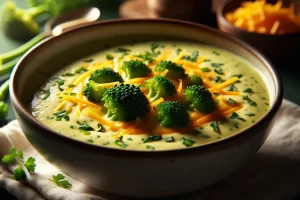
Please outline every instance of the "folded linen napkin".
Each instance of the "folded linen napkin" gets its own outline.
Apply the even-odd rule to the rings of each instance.
[[[300,192],[300,122],[300,107],[286,100],[285,99],[279,113],[279,118],[266,142],[254,157],[235,173],[223,181],[208,188],[188,194],[171,199],[241,199],[248,200],[257,199],[272,200],[289,199]],[[22,150],[26,158],[30,156],[35,157],[37,166],[35,173],[27,176],[26,182],[18,182],[12,178],[12,172],[15,166],[9,166],[0,164],[0,186],[20,199],[29,200],[33,199],[38,200],[42,199],[65,200],[110,199],[114,200],[133,199],[108,194],[91,188],[69,177],[65,177],[74,185],[70,190],[64,189],[57,186],[48,179],[60,171],[45,160],[29,143],[19,127],[17,121],[13,121],[6,126],[0,129],[0,157],[9,152],[9,148],[12,146]]]

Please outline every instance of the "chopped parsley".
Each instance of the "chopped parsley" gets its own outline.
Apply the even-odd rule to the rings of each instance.
[[[97,132],[106,132],[106,129],[101,125],[103,124],[98,123],[97,126],[98,130],[97,128]]]
[[[221,54],[219,53],[214,50],[211,52],[217,56],[219,56]]]
[[[232,104],[236,104],[236,101],[230,98],[228,98],[227,101]]]
[[[47,116],[46,119],[50,119],[51,120],[55,118],[52,116]]]
[[[206,59],[202,62],[210,62],[212,60],[208,59]]]
[[[205,67],[206,68],[202,68],[201,71],[204,72],[209,72],[210,71],[209,68]]]
[[[219,76],[215,76],[214,79],[214,81],[219,83],[222,82],[222,78]]]
[[[78,68],[75,72],[76,73],[81,74],[88,71],[86,68],[82,67]]]
[[[228,91],[238,91],[238,88],[234,85],[230,85],[228,89]]]
[[[257,105],[257,103],[253,101],[247,96],[243,96],[243,100],[246,100],[250,106],[256,107]]]
[[[195,51],[191,53],[193,54],[191,56],[187,55],[185,55],[182,59],[188,60],[192,62],[196,62],[198,58],[199,53],[197,52],[199,51]]]
[[[230,119],[238,119],[245,122],[246,120],[238,115],[236,112],[233,112],[230,117]]]
[[[90,58],[83,61],[89,63],[94,61],[94,59]]]
[[[238,122],[234,122],[233,126],[237,129],[239,129],[239,123]]]
[[[181,143],[187,147],[189,147],[193,145],[193,144],[197,142],[193,141],[195,140],[189,139],[182,137],[180,141]]]
[[[51,94],[49,89],[43,89],[45,90],[40,90],[40,95],[39,96],[42,100],[46,100],[50,95]]]
[[[163,139],[167,142],[174,142],[175,140],[173,136],[169,136],[171,137],[166,137]]]
[[[62,119],[66,119],[64,120],[69,121],[70,120],[66,110],[62,110],[62,111],[57,112],[52,115],[56,116],[56,121],[61,121]]]
[[[216,68],[220,67],[224,65],[223,63],[211,63],[211,66]]]
[[[127,140],[132,141],[134,140],[130,137],[128,137]]]
[[[148,145],[146,145],[146,149],[154,151],[152,150],[155,150],[155,147]]]
[[[253,89],[252,88],[248,88],[243,91],[245,93],[253,93]]]
[[[217,121],[215,121],[209,125],[213,128],[214,132],[220,133],[220,131],[219,126]]]
[[[224,75],[224,73],[222,69],[223,68],[219,68],[214,70],[217,74],[221,75]]]
[[[140,58],[141,58],[148,63],[151,63],[155,61],[154,57],[157,55],[155,53],[151,53],[147,51],[148,52],[143,53],[145,54],[140,54],[136,56]]]
[[[87,139],[87,142],[94,143],[93,139],[89,139],[88,141]]]
[[[90,135],[92,134],[88,131],[80,129],[79,131],[81,132],[85,135]]]
[[[149,135],[151,136],[147,136],[149,137],[142,142],[145,143],[156,141],[159,141],[163,139],[161,135]]]
[[[94,128],[93,128],[89,125],[86,123],[82,123],[78,121],[77,122],[78,126],[79,124],[79,128],[80,130],[89,131],[94,131]]]
[[[265,105],[269,106],[269,103],[265,103]]]
[[[260,98],[263,100],[267,100],[267,98],[263,97]]]
[[[255,116],[255,114],[253,113],[247,113],[244,115],[251,117]]]
[[[75,126],[74,125],[70,125],[71,130],[72,129],[75,129]]]
[[[132,50],[120,47],[118,47],[114,49],[114,52],[117,53],[127,53],[131,51]]]
[[[238,75],[234,75],[234,76],[239,78],[239,79],[243,77],[243,74],[236,74]]]
[[[114,59],[114,56],[110,55],[112,54],[107,54],[106,56],[107,60],[111,60]]]
[[[212,137],[208,135],[201,132],[197,134],[200,138],[207,139]]]
[[[78,94],[74,93],[70,93],[70,96],[76,96]]]
[[[57,82],[58,86],[58,89],[61,91],[65,90],[64,89],[60,87],[63,85],[64,85],[65,80],[58,78],[54,81]]]
[[[114,145],[115,144],[120,147],[122,148],[126,148],[128,145],[123,142],[123,136],[120,137],[120,138],[114,141]]]
[[[182,50],[182,49],[179,48],[176,50],[176,54],[179,55]]]

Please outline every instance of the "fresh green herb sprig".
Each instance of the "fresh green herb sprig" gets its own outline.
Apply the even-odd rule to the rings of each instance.
[[[65,180],[65,176],[63,174],[59,173],[60,174],[54,175],[51,177],[54,179],[48,179],[53,182],[58,186],[63,188],[68,189],[72,187],[72,184],[67,180]]]
[[[3,162],[1,163],[6,163],[6,164],[14,162],[18,163],[18,167],[14,170],[13,177],[16,180],[21,181],[19,180],[24,180],[26,177],[26,173],[24,169],[24,167],[26,168],[29,173],[33,173],[35,170],[36,165],[35,162],[35,158],[31,157],[28,158],[24,164],[23,158],[24,160],[23,152],[20,150],[15,149],[17,148],[10,148],[10,154],[8,154],[4,155],[1,161]]]

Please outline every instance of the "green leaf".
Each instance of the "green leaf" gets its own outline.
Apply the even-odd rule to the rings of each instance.
[[[62,111],[57,112],[52,115],[56,116],[56,121],[61,121],[62,119],[62,118],[66,120],[67,121],[69,121],[69,117],[66,110],[62,110]]]
[[[236,104],[236,101],[230,98],[229,97],[227,101],[232,104]]]
[[[148,145],[146,145],[146,149],[154,151],[152,150],[155,150],[155,147]]]
[[[187,55],[185,55],[182,59],[188,60],[192,62],[196,62],[198,58],[198,51],[194,51],[194,53],[193,51],[191,56]]]
[[[243,74],[236,74],[238,75],[234,75],[239,78],[239,79],[243,77]]]
[[[110,54],[107,54],[106,56],[107,60],[113,60],[114,58],[115,57]]]
[[[217,74],[222,75],[224,75],[222,68],[219,68],[214,70]]]
[[[16,153],[16,154],[19,158],[23,159],[23,152],[20,150],[19,149]]]
[[[142,142],[145,143],[156,141],[159,141],[163,139],[161,135],[149,135],[151,136],[147,136],[149,137]]]
[[[251,100],[248,96],[244,96],[243,99],[244,100],[246,100],[250,106],[256,107],[257,105],[257,103]]]
[[[78,121],[77,120],[77,124],[79,125],[79,130],[90,131],[94,131],[94,128],[93,128],[89,125],[86,123],[82,123]]]
[[[242,92],[249,93],[253,93],[253,89],[252,88],[248,88],[246,89]]]
[[[206,68],[202,68],[201,71],[204,72],[209,72],[210,71],[209,68],[205,67]]]
[[[35,170],[36,165],[35,162],[35,158],[31,157],[30,157],[25,161],[27,162],[23,165],[27,168],[28,172],[33,173]]]
[[[97,126],[98,127],[97,132],[106,132],[106,130],[99,122]]]
[[[24,180],[26,178],[26,174],[24,170],[21,165],[19,167],[14,170],[13,178],[16,180],[21,181],[19,180]]]
[[[78,131],[84,133],[84,135],[90,135],[92,134],[88,131],[82,130],[80,130]]]
[[[238,119],[245,122],[246,120],[238,115],[236,112],[233,112],[230,117],[232,119]]]
[[[251,117],[256,115],[253,113],[248,113],[244,115]]]
[[[83,61],[89,63],[94,61],[94,59],[90,58],[86,59]]]
[[[217,82],[222,82],[222,80],[220,76],[216,76],[215,78],[214,76],[214,81]]]
[[[219,53],[214,50],[211,52],[217,56],[219,56],[221,54]]]
[[[187,147],[191,146],[195,143],[197,143],[193,140],[182,137],[180,141],[181,143]]]
[[[230,88],[229,86],[228,91],[238,91],[238,88],[234,85],[230,85]]]
[[[76,75],[73,73],[68,72],[62,75],[63,76],[68,76],[71,77]]]
[[[222,63],[211,63],[211,66],[214,67],[218,68],[219,67],[225,65]]]
[[[215,132],[220,133],[220,131],[219,126],[217,121],[213,121],[215,122],[211,123],[211,125],[210,125],[213,129]]]
[[[53,177],[53,180],[52,180],[57,186],[62,187],[67,189],[72,187],[72,185],[68,180],[64,180],[65,178],[66,177],[62,174],[60,173],[56,175],[51,176]]]
[[[175,140],[173,136],[169,136],[171,137],[166,137],[163,139],[167,142],[174,142]]]
[[[14,160],[15,156],[10,154],[6,154],[8,155],[4,155],[1,161],[4,163],[8,163]]]
[[[81,74],[88,71],[86,68],[82,67],[78,68],[75,72],[76,73]]]

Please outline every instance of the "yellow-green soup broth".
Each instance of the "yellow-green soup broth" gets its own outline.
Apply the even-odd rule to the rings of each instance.
[[[263,116],[269,110],[269,93],[261,75],[248,61],[227,51],[211,46],[198,43],[186,42],[167,42],[149,42],[126,45],[105,50],[81,60],[76,61],[55,74],[44,84],[36,94],[32,102],[32,114],[39,121],[59,133],[78,140],[108,147],[135,150],[163,150],[185,148],[211,143],[233,135],[249,127]],[[148,100],[149,104],[149,110],[144,118],[137,118],[128,122],[114,119],[109,115],[103,99],[89,100],[85,91],[91,75],[96,71],[105,68],[109,68],[120,74],[125,84],[135,84]],[[171,72],[167,70],[155,72],[156,64],[164,60],[172,61],[184,70],[185,77],[170,80],[174,85],[177,93],[172,96],[153,100],[149,97],[149,89],[145,86],[144,81],[158,75],[169,77]],[[196,74],[202,78],[202,84],[210,92],[216,108],[208,113],[203,113],[187,105],[184,91],[191,83],[190,78],[191,74]],[[158,120],[157,114],[159,105],[166,101],[178,101],[185,109],[189,117],[188,127],[177,128],[161,126]],[[151,72],[145,77],[135,77],[130,79],[123,68],[124,61],[140,60],[150,68]],[[101,83],[106,92],[119,83],[115,81],[111,83]]]

